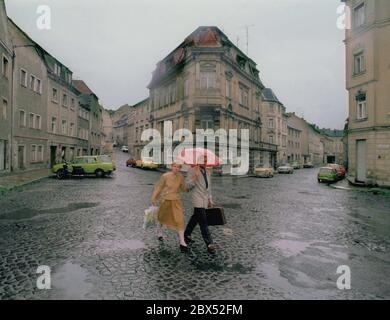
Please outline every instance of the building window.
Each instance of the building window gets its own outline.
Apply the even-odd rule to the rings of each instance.
[[[200,77],[200,83],[201,89],[205,89],[216,88],[216,73],[213,71],[202,71]]]
[[[270,118],[272,119],[269,119],[269,128],[274,128],[274,119]]]
[[[71,123],[70,126],[70,136],[74,136],[74,123]]]
[[[34,86],[34,91],[40,94],[42,93],[42,83],[40,79],[36,78],[36,80]]]
[[[39,161],[43,161],[44,157],[43,156],[43,146],[41,145],[38,146],[38,151],[37,160]]]
[[[52,99],[54,102],[58,102],[58,90],[55,88],[53,88],[52,91]]]
[[[51,124],[51,131],[52,133],[56,133],[57,129],[57,121],[56,117],[52,117]]]
[[[364,2],[363,2],[354,9],[354,26],[357,27],[362,26],[365,22],[365,6]]]
[[[354,55],[354,73],[355,75],[363,73],[365,70],[365,61],[363,53],[358,53],[360,54]]]
[[[247,107],[248,105],[248,90],[244,88],[240,88],[239,91],[239,104],[241,104],[243,106]]]
[[[176,100],[176,82],[173,82],[170,86],[169,95],[170,93],[170,103],[174,103]]]
[[[7,115],[8,101],[6,99],[2,99],[2,110],[0,110],[0,120],[7,120]]]
[[[41,130],[42,123],[41,122],[41,117],[40,115],[36,115],[35,124],[36,127],[34,128]]]
[[[189,79],[185,79],[184,82],[184,97],[188,97],[189,95]]]
[[[214,122],[211,118],[209,119],[202,119],[201,122],[201,128],[204,130],[210,129],[214,129]]]
[[[61,67],[55,63],[54,66],[54,73],[58,76],[62,75],[61,74]]]
[[[75,100],[73,97],[71,100],[71,108],[74,108],[75,106]]]
[[[34,113],[30,113],[29,116],[29,127],[31,128],[35,128],[35,115]]]
[[[36,162],[37,160],[37,146],[35,145],[31,145],[31,162]]]
[[[36,82],[36,77],[32,75],[30,77],[30,88],[33,92],[35,90]]]
[[[231,81],[227,79],[226,82],[226,96],[227,98],[231,98]]]
[[[67,122],[66,120],[62,120],[62,134],[66,135],[67,133]]]
[[[165,87],[164,94],[165,102],[164,100],[164,105],[168,105],[169,103],[169,99],[171,86],[166,86],[168,87]]]
[[[23,69],[21,69],[20,72],[20,84],[25,87],[29,86],[28,85],[27,78],[27,71]]]
[[[356,119],[358,120],[362,120],[367,119],[367,111],[366,98],[366,94],[359,94],[356,98],[357,104]]]
[[[274,104],[273,103],[269,103],[269,112],[272,113],[274,112]]]
[[[274,143],[274,138],[271,134],[269,137],[269,143],[272,144]]]
[[[8,58],[3,55],[2,62],[2,75],[7,78],[9,77],[9,62]]]
[[[19,115],[19,126],[22,127],[26,127],[26,112],[24,110],[20,110]]]
[[[67,106],[68,104],[68,98],[66,94],[63,94],[62,100],[62,104],[63,106]]]

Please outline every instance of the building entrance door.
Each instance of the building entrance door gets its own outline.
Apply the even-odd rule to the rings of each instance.
[[[18,168],[20,169],[24,169],[24,161],[25,163],[24,157],[24,153],[25,147],[23,146],[18,146]]]
[[[52,168],[56,163],[57,147],[55,146],[50,146],[50,167]]]
[[[356,143],[356,181],[359,182],[366,182],[366,140],[357,140]]]
[[[5,140],[0,140],[0,171],[2,171],[6,170],[6,164],[7,144]]]

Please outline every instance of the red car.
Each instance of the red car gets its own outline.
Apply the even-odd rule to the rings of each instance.
[[[338,178],[339,180],[340,178],[340,180],[345,178],[346,174],[346,170],[342,165],[336,164],[328,164],[327,166],[332,168],[336,170]]]
[[[136,165],[136,159],[131,157],[132,158],[129,158],[126,162],[126,166],[129,167],[127,166],[135,167]]]

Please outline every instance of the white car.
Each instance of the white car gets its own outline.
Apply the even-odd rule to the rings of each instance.
[[[277,170],[278,173],[282,173],[293,174],[294,170],[294,169],[291,165],[287,164],[285,164],[283,165],[278,167]]]
[[[129,151],[127,146],[122,146],[122,150],[121,148],[122,152],[128,152]]]

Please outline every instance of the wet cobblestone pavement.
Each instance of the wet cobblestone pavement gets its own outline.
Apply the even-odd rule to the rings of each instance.
[[[148,207],[153,186],[161,173],[124,167],[126,154],[117,153],[117,172],[110,178],[99,179],[91,178],[60,181],[48,179],[0,197],[0,299],[316,299],[390,299],[390,198],[378,195],[357,193],[333,189],[316,181],[316,169],[297,170],[293,175],[278,175],[271,179],[259,179],[248,177],[213,177],[215,201],[225,208],[228,225],[210,228],[219,250],[214,256],[207,253],[198,228],[193,233],[195,241],[189,254],[180,253],[175,233],[167,232],[164,244],[158,241],[153,231],[143,231],[143,210]],[[49,265],[52,270],[52,290],[40,290],[36,288],[38,265]],[[339,290],[335,284],[339,276],[336,271],[339,265],[348,265],[351,270],[351,290]],[[191,211],[189,196],[184,194],[187,221]]]

